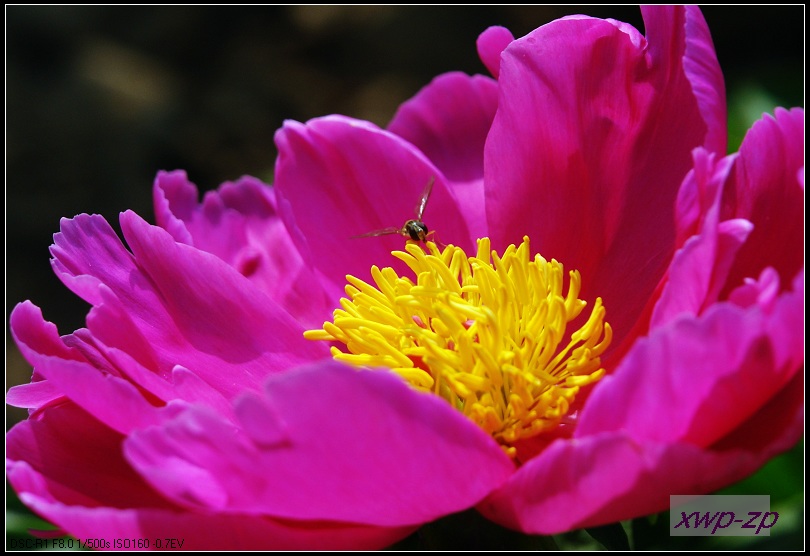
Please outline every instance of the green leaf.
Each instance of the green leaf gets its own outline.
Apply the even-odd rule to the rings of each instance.
[[[604,546],[607,550],[613,550],[630,551],[630,546],[629,541],[625,530],[621,523],[615,523],[598,527],[586,528],[586,532],[598,542]]]

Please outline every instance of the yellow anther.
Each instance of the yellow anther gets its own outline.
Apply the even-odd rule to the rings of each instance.
[[[578,272],[570,271],[565,293],[563,266],[555,260],[547,261],[540,255],[531,256],[528,237],[518,246],[511,245],[500,255],[490,250],[489,238],[480,239],[475,257],[468,257],[462,249],[450,245],[441,251],[430,241],[423,246],[408,242],[404,251],[394,251],[393,256],[407,264],[416,279],[398,276],[392,268],[370,268],[375,286],[348,275],[347,296],[322,329],[304,332],[307,339],[334,341],[344,346],[331,348],[334,358],[359,367],[388,367],[417,389],[442,397],[500,442],[508,454],[515,456],[514,442],[554,429],[565,417],[580,389],[599,380],[605,373],[600,359],[613,337],[601,300],[596,298],[589,316],[579,329],[568,331],[568,325],[581,314],[587,303],[578,298],[582,281]]]

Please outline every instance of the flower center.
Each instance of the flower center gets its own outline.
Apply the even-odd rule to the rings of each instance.
[[[426,244],[427,253],[417,244],[409,242],[404,250],[391,253],[414,272],[417,281],[398,276],[392,268],[370,269],[376,287],[352,276],[347,276],[346,298],[341,299],[341,308],[334,311],[333,322],[325,322],[322,329],[304,332],[307,339],[334,341],[344,345],[330,348],[335,359],[357,366],[390,368],[416,389],[439,395],[495,438],[511,456],[515,456],[514,442],[553,429],[562,422],[580,388],[598,381],[604,374],[600,358],[612,339],[611,327],[604,321],[605,309],[598,297],[586,322],[565,340],[567,325],[581,314],[587,302],[578,299],[581,281],[578,271],[569,272],[568,291],[563,295],[563,264],[536,255],[531,259],[528,236],[518,248],[511,244],[501,256],[491,251],[489,238],[479,239],[476,257],[468,257],[462,249],[451,245],[440,251],[432,241]]]

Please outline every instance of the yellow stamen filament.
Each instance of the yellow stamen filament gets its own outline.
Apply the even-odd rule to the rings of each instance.
[[[451,245],[440,251],[434,243],[428,241],[426,254],[418,244],[409,242],[403,250],[391,253],[411,268],[417,280],[398,276],[392,268],[371,267],[374,286],[352,276],[347,276],[346,297],[323,329],[304,332],[307,339],[338,342],[344,346],[330,348],[335,359],[357,366],[391,368],[416,389],[441,396],[497,440],[511,456],[515,456],[514,442],[553,429],[563,420],[581,387],[597,382],[604,374],[600,358],[613,337],[601,299],[597,298],[586,322],[565,340],[567,325],[580,315],[587,303],[578,298],[581,282],[578,271],[569,271],[568,290],[564,295],[563,264],[536,255],[531,259],[528,237],[518,248],[511,244],[501,256],[490,250],[489,238],[479,239],[476,257],[468,257],[462,249]]]

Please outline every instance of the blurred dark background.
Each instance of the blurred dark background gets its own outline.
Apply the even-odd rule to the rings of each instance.
[[[202,191],[249,173],[270,182],[276,155],[272,135],[285,119],[303,120],[336,112],[386,125],[398,106],[443,71],[486,72],[474,49],[477,35],[490,25],[505,25],[518,37],[555,18],[577,13],[626,21],[644,30],[639,10],[633,6],[390,6],[172,7],[6,6],[6,320],[15,304],[30,298],[64,334],[82,326],[87,306],[68,291],[51,272],[48,250],[61,218],[84,212],[102,214],[116,227],[119,212],[131,208],[152,222],[151,184],[158,169],[185,169]],[[751,122],[776,106],[804,106],[804,5],[787,6],[712,6],[703,8],[727,82],[732,151]],[[6,388],[30,380],[30,368],[21,358],[6,329]],[[26,414],[7,408],[7,428]]]

